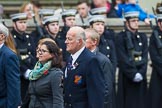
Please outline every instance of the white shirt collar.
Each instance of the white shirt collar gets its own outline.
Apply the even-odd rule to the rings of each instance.
[[[0,43],[0,50],[4,44],[3,42],[1,45]]]
[[[83,47],[75,53],[76,54],[71,55],[73,59],[72,64],[74,64],[74,63],[82,52],[85,48],[85,46]]]

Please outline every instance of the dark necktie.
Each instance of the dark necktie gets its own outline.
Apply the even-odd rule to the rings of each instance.
[[[73,60],[72,56],[70,56],[68,61],[67,64],[67,73],[69,73],[72,69],[73,68],[72,64],[72,60]]]

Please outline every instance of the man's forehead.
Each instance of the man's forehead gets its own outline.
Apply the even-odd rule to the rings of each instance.
[[[75,32],[73,30],[69,30],[67,33],[67,36],[71,37],[69,36],[74,37],[75,36]]]
[[[74,17],[76,16],[70,16],[66,17],[66,19],[76,18]]]
[[[76,7],[84,7],[88,5],[84,2],[80,4]]]
[[[132,19],[128,19],[131,20],[138,20],[140,18],[130,18]]]

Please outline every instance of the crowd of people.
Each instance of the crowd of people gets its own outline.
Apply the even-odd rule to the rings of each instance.
[[[106,0],[92,0],[92,3],[87,2],[87,0],[79,0],[75,9],[64,9],[63,6],[61,10],[47,9],[41,8],[39,2],[32,1],[23,4],[19,13],[15,13],[10,15],[13,27],[11,31],[6,27],[4,22],[0,24],[0,96],[0,108],[80,108],[162,108],[162,86],[161,82],[162,78],[162,61],[161,63],[162,55],[162,3],[157,3],[156,15],[150,15],[142,10],[135,0],[116,0],[111,3]],[[118,18],[124,18],[124,30],[119,33],[115,33],[114,30],[106,28],[106,18]],[[153,29],[151,36],[148,38],[145,33],[139,32],[139,21],[143,21]],[[148,54],[150,54],[152,70],[153,69],[150,82],[148,87],[147,76]],[[28,27],[26,22],[31,19],[35,25],[36,29],[30,33],[26,32]],[[118,77],[118,83],[116,88],[115,74],[116,76],[117,67],[119,72]],[[150,18],[154,18],[156,21],[156,27],[152,26]],[[60,22],[63,22],[63,27],[60,26]],[[76,22],[82,24],[76,26]]]

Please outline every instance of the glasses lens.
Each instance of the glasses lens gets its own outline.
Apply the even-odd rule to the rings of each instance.
[[[50,52],[48,51],[43,49],[39,49],[38,47],[37,52],[43,54],[46,52]]]

